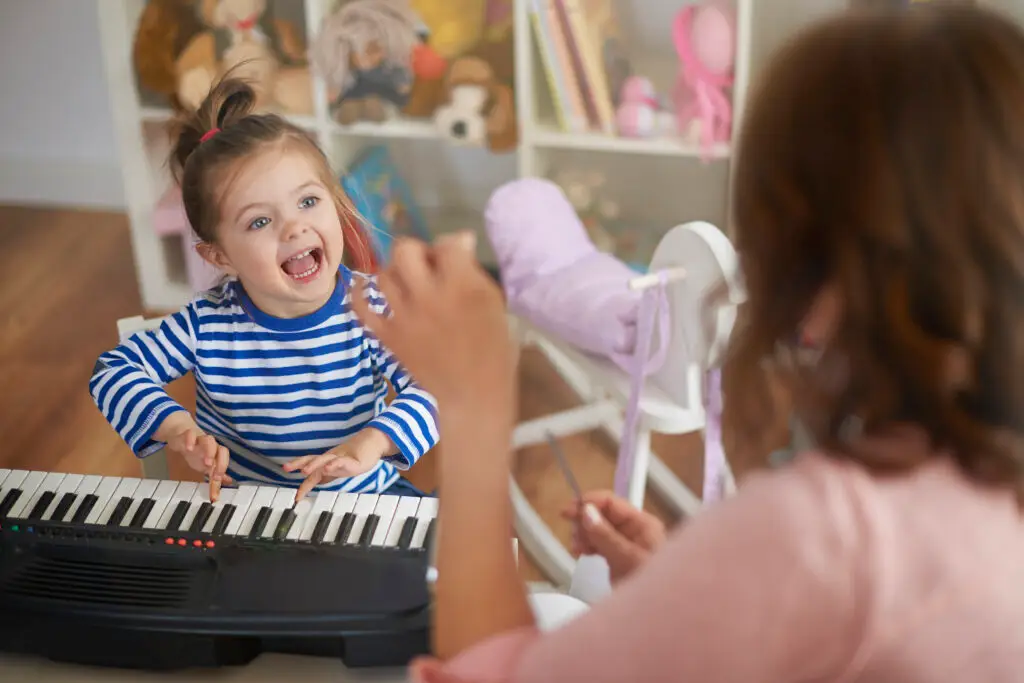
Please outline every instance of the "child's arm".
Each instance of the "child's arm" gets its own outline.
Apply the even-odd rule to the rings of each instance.
[[[416,385],[411,377],[387,348],[383,347],[375,337],[366,332],[375,365],[394,387],[396,397],[387,408],[366,425],[384,433],[399,452],[390,454],[385,458],[401,469],[407,469],[413,465],[438,442],[437,405],[433,396]],[[372,280],[366,289],[371,311],[382,314],[389,314],[388,305]]]
[[[195,333],[198,323],[195,311],[191,305],[165,319],[157,329],[136,333],[115,348],[100,355],[89,382],[90,393],[102,414],[138,457],[145,457],[164,446],[157,432],[168,416],[186,410],[166,393],[163,386],[187,373],[195,364]]]

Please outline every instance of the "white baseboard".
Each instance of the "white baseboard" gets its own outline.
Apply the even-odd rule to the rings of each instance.
[[[116,162],[96,162],[73,160],[12,159],[0,157],[0,203],[30,205],[45,205],[119,211],[125,210],[125,199],[120,169]]]

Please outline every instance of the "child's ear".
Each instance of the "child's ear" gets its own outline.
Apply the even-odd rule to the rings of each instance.
[[[230,261],[221,248],[215,244],[207,242],[199,242],[195,248],[200,257],[216,268],[228,275],[232,276],[236,276],[237,274]]]

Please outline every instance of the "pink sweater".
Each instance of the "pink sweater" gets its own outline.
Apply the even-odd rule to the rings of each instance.
[[[532,629],[502,635],[466,651],[442,668],[431,659],[415,664],[412,681],[607,683],[674,681],[756,683],[823,681],[906,683],[1024,682],[1024,523],[1012,495],[985,490],[966,481],[948,460],[938,460],[907,477],[876,479],[856,465],[807,452],[783,469],[748,477],[738,494],[679,528],[649,563],[588,612],[554,633],[538,634]]]

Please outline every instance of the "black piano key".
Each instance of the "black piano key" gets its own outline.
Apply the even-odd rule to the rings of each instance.
[[[134,515],[130,521],[129,526],[133,528],[141,528],[155,505],[156,501],[151,498],[147,498],[142,500]]]
[[[312,532],[311,537],[311,543],[323,543],[327,530],[332,518],[332,513],[328,510],[322,511]]]
[[[124,496],[119,500],[107,521],[107,525],[112,526],[119,526],[130,508],[133,502],[130,497]]]
[[[175,531],[179,529],[180,525],[188,511],[191,502],[183,500],[178,502],[168,522],[166,529],[169,531]]]
[[[429,522],[424,540],[423,547],[426,548],[430,548],[433,546],[437,527],[436,518],[432,518]]]
[[[39,498],[29,514],[27,519],[34,520],[41,520],[43,516],[55,497],[55,492],[51,491],[45,491]]]
[[[335,543],[346,543],[356,519],[354,512],[347,512],[344,515],[335,538]]]
[[[76,511],[71,521],[75,523],[84,523],[89,514],[98,501],[98,497],[94,494],[88,494],[83,498],[82,502]]]
[[[0,505],[0,517],[6,516],[16,503],[23,492],[19,489],[15,488],[8,491]]]
[[[197,512],[189,529],[190,532],[201,532],[213,511],[213,504],[210,502],[203,502]]]
[[[272,510],[270,506],[264,506],[259,511],[255,519],[252,527],[249,533],[249,538],[257,538],[261,536],[265,528],[271,514]]]
[[[369,546],[371,542],[377,526],[380,520],[379,516],[375,514],[371,514],[367,518],[366,522],[362,530],[359,540],[359,544],[363,546]]]
[[[71,521],[64,519],[76,499],[76,494],[72,492],[66,492],[61,498],[56,507],[51,519],[55,521]]]
[[[211,534],[223,534],[232,517],[236,510],[236,506],[232,504],[225,504],[221,510],[219,515],[212,528]]]
[[[283,512],[273,536],[274,540],[284,540],[291,529],[297,517],[294,508],[289,508]]]
[[[412,538],[416,528],[417,522],[417,518],[411,516],[406,518],[403,524],[398,541],[398,547],[401,548],[406,549],[410,548]]]

